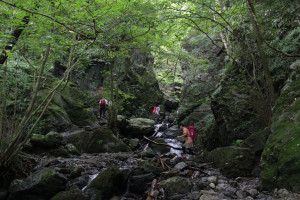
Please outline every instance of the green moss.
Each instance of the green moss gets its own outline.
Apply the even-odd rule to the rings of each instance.
[[[300,165],[300,156],[299,158],[300,147],[300,98],[298,98],[300,86],[300,82],[299,80],[292,83],[288,89],[284,91],[276,102],[275,113],[273,119],[273,123],[271,128],[273,133],[269,138],[263,153],[261,178],[264,188],[273,188],[275,187],[286,188],[299,193],[300,185],[299,180],[294,177],[299,177]]]

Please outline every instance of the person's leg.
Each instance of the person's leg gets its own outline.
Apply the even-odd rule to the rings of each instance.
[[[193,156],[194,159],[196,157],[194,152],[193,152],[192,148],[187,148],[188,153]]]
[[[104,107],[103,110],[103,118],[106,118],[106,107]]]
[[[103,117],[103,108],[100,108],[100,119],[104,118]]]
[[[186,149],[184,145],[182,146],[183,156],[182,158],[185,159],[186,157]]]

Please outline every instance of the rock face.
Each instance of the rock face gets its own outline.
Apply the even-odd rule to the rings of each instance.
[[[273,117],[273,122],[271,127],[272,133],[268,139],[266,146],[263,152],[262,161],[262,170],[261,175],[263,187],[269,189],[277,187],[281,188],[285,188],[296,192],[300,192],[300,158],[299,154],[300,150],[300,78],[299,80],[300,72],[300,63],[298,60],[298,64],[294,71],[297,73],[292,73],[293,77],[288,82],[280,96],[277,100],[275,105]]]
[[[232,69],[227,70],[225,78],[221,82],[220,86],[213,94],[212,99],[211,106],[215,119],[216,128],[214,132],[210,137],[210,140],[213,140],[215,147],[228,146],[232,144],[236,140],[241,139],[245,139],[253,133],[261,129],[263,126],[257,116],[253,111],[254,109],[252,103],[253,98],[256,98],[251,95],[251,88],[248,82],[247,75],[242,73],[238,69],[238,67],[232,66]]]
[[[231,146],[227,146],[229,147],[222,147],[215,149],[212,151],[207,153],[205,157],[208,162],[214,162],[217,167],[221,168],[221,171],[227,176],[234,177],[243,176],[247,176],[251,175],[251,170],[253,169],[254,159],[254,155],[249,148],[243,148]]]
[[[63,132],[77,126],[85,126],[91,124],[98,120],[94,114],[88,99],[86,93],[77,89],[73,83],[69,83],[67,86],[63,85],[60,87],[64,89],[58,91],[54,97],[45,114],[40,124],[44,126],[41,129],[41,133],[52,131]],[[48,94],[49,90],[44,89],[44,90],[39,91],[39,95],[41,99]],[[58,81],[54,81],[49,87],[54,87],[57,85]]]
[[[34,199],[41,200],[47,200],[49,199],[57,193],[65,189],[66,179],[66,178],[48,168],[42,168],[36,172],[32,174],[24,180],[21,180],[17,179],[12,182],[9,189],[10,194],[8,199],[11,200],[19,199],[22,200]]]
[[[76,132],[70,135],[67,135],[63,138],[65,139],[67,143],[71,143],[72,144],[82,153],[96,153],[107,152],[111,153],[116,152],[125,152],[130,151],[130,148],[122,141],[116,138],[113,133],[111,129],[107,128],[99,128],[91,131],[87,131],[83,130],[78,132]]]

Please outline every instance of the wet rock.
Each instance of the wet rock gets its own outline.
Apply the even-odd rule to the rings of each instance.
[[[286,189],[279,189],[277,192],[276,189],[274,193],[278,196],[282,198],[288,198],[290,194]]]
[[[130,177],[129,186],[129,191],[135,194],[143,194],[147,189],[150,184],[151,186],[151,182],[155,177],[155,175],[151,173],[147,173],[149,174],[143,174]]]
[[[167,179],[161,182],[162,187],[163,187],[167,196],[170,196],[178,193],[181,194],[185,194],[191,191],[193,185],[189,179],[181,177],[174,177]]]
[[[85,185],[86,187],[90,178],[88,175],[84,175],[82,176],[81,176],[69,181],[66,186],[67,189],[71,189],[70,188],[75,186],[76,188],[81,189],[85,187]]]
[[[227,146],[229,147],[221,147],[207,153],[205,156],[206,161],[211,162],[215,162],[216,166],[220,167],[222,172],[227,176],[233,177],[242,176],[248,176],[250,175],[253,168],[254,159],[254,155],[249,148],[243,148],[231,146]]]
[[[17,179],[12,182],[9,189],[10,194],[8,199],[11,200],[16,199],[21,200],[26,199],[45,199],[45,200],[50,198],[58,192],[64,190],[66,182],[66,178],[59,174],[48,168],[41,168],[41,169],[35,172],[28,177],[24,180]]]
[[[181,171],[181,170],[185,169],[188,165],[187,164],[183,162],[180,162],[176,164],[173,168],[173,169]]]
[[[170,147],[165,145],[156,145],[158,144],[151,143],[150,146],[153,150],[156,153],[160,155],[162,155],[168,153],[170,151]],[[167,144],[163,138],[158,138],[154,139],[155,142],[163,144]]]
[[[122,194],[124,193],[126,189],[126,185],[128,177],[128,175],[126,171],[122,171],[117,167],[109,167],[98,174],[98,175],[87,187],[87,189],[92,189],[96,192],[97,198],[101,199],[108,199],[114,195]]]
[[[167,200],[181,200],[185,198],[187,196],[184,194],[176,194],[174,195],[168,196]]]
[[[45,136],[41,134],[33,134],[30,141],[34,146],[43,147],[44,147],[46,143],[45,138]]]

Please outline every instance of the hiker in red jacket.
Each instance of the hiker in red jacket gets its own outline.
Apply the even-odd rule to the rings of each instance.
[[[101,100],[100,98],[99,105],[99,115],[100,119],[102,119],[106,118],[105,114],[106,112],[106,108],[108,104],[107,100],[103,98]]]

